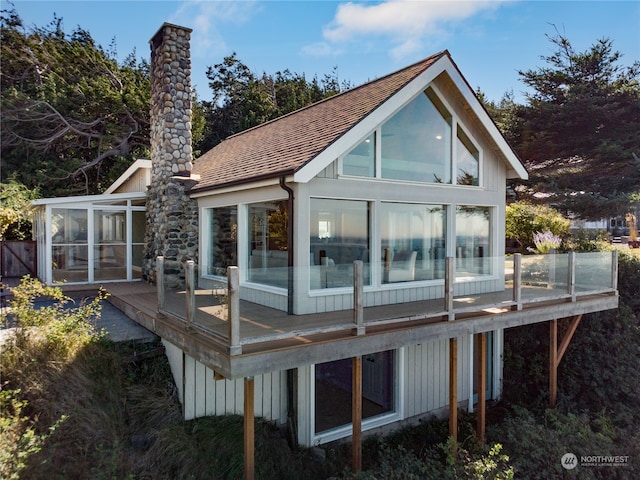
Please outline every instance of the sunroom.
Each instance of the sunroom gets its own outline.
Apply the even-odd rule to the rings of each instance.
[[[145,229],[145,193],[134,192],[87,196],[42,199],[34,201],[34,235],[38,248],[38,277],[48,284],[72,284],[103,283],[113,281],[131,281],[141,279]]]

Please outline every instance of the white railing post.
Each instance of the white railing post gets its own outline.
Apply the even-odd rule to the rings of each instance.
[[[611,288],[616,291],[618,290],[618,250],[614,249],[612,252],[612,257],[611,262],[612,260],[611,271]]]
[[[231,266],[227,268],[228,286],[228,317],[229,351],[230,355],[237,355],[242,353],[242,347],[240,343],[240,327],[239,304],[239,271],[237,266]]]
[[[164,266],[164,256],[156,256],[156,269],[157,303],[158,312],[162,312],[164,310],[165,300],[165,289]]]
[[[195,292],[195,262],[192,260],[187,260],[185,267],[185,289],[186,311],[186,328],[189,329],[192,325],[194,323],[196,311]]]
[[[513,257],[513,290],[512,294],[516,309],[518,311],[522,310],[522,254],[516,252]]]
[[[364,317],[364,308],[363,287],[364,281],[363,264],[363,260],[357,260],[353,262],[354,274],[354,321],[356,328],[356,335],[361,335],[365,334]]]
[[[445,272],[444,287],[445,291],[444,293],[445,303],[444,307],[448,317],[448,320],[451,321],[455,319],[455,315],[453,311],[454,299],[455,264],[455,257],[446,257],[445,262]]]
[[[576,290],[575,292],[576,284],[575,286],[576,280],[575,276],[576,272],[575,269],[576,267],[575,262],[576,256],[575,252],[568,252],[568,272],[567,285],[568,293],[571,297],[571,301],[574,302],[576,301]]]

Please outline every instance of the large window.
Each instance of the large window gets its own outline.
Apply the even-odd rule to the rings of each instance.
[[[312,289],[343,287],[353,286],[353,261],[362,260],[365,264],[365,283],[370,284],[369,265],[370,236],[369,205],[367,201],[342,200],[312,198],[310,202],[310,280]]]
[[[237,259],[237,206],[230,206],[228,207],[213,208],[209,210],[209,223],[210,227],[209,244],[209,250],[208,275],[226,276],[227,267],[238,264]]]
[[[249,260],[248,279],[253,282],[285,288],[287,287],[289,270],[288,263],[288,214],[287,200],[265,202],[248,205],[249,237]]]
[[[490,225],[491,211],[490,207],[466,206],[458,206],[456,212],[456,277],[466,277],[490,274],[491,261],[490,263],[491,247],[490,241],[491,235]]]
[[[53,208],[51,212],[52,228],[52,267],[53,281],[82,282],[88,281],[88,211],[84,209]]]
[[[382,173],[383,178],[436,183],[451,183],[451,115],[445,110],[431,90],[427,90],[411,102],[384,124],[381,129]]]
[[[381,210],[381,239],[383,268],[382,273],[382,283],[403,282],[407,281],[439,279],[444,277],[445,243],[445,226],[446,220],[445,207],[438,205],[389,203],[382,203]]]

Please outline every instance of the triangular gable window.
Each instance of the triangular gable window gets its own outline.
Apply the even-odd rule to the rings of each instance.
[[[479,165],[480,153],[470,138],[460,127],[450,110],[438,96],[433,88],[429,87],[401,109],[342,158],[342,174],[352,176],[430,183],[468,185],[479,186]],[[455,130],[455,144],[453,135]]]

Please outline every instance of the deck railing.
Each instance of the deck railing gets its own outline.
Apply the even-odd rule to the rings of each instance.
[[[617,251],[609,252],[553,254],[547,255],[515,255],[503,258],[483,258],[475,270],[461,264],[460,259],[449,257],[443,260],[442,276],[430,282],[442,284],[440,298],[409,300],[395,303],[421,302],[416,312],[369,317],[365,316],[366,295],[371,289],[371,267],[359,260],[343,269],[342,275],[350,280],[351,286],[316,290],[326,297],[333,293],[344,296],[346,288],[350,289],[351,307],[340,315],[321,314],[303,315],[278,327],[256,332],[247,327],[269,323],[277,315],[270,311],[265,318],[251,318],[251,312],[240,311],[240,272],[237,266],[227,267],[227,282],[219,282],[214,288],[196,289],[196,283],[199,276],[193,261],[185,262],[185,288],[167,289],[164,271],[173,268],[161,257],[157,258],[158,309],[161,313],[183,321],[186,331],[198,331],[219,341],[227,347],[230,355],[240,355],[244,346],[265,342],[290,339],[341,331],[363,336],[372,327],[425,320],[434,321],[455,321],[460,315],[478,312],[503,313],[520,310],[533,303],[556,301],[576,302],[583,296],[609,293],[614,294],[617,290]],[[462,294],[464,282],[485,281],[490,278],[504,278],[504,289],[485,293]],[[400,282],[386,285],[388,293],[416,288],[421,282]],[[295,270],[301,276],[308,276],[311,272],[308,268]],[[274,272],[270,280],[282,282]],[[279,312],[280,317],[287,317],[286,312]],[[384,272],[382,264],[377,271]],[[285,274],[293,273],[284,269]]]

